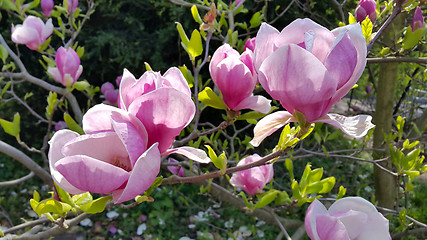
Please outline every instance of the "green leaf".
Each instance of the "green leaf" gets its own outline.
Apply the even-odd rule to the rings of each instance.
[[[5,86],[3,88],[1,94],[2,97],[8,89],[9,89],[11,85],[11,81],[10,81],[8,82],[7,82]]]
[[[226,110],[227,108],[227,107],[220,97],[214,92],[213,91],[210,87],[206,87],[205,89],[198,94],[198,97],[199,101],[207,105],[208,106],[218,109],[222,109]]]
[[[0,45],[0,57],[5,65],[6,61],[6,60],[8,56],[8,53],[6,49],[3,45]]]
[[[34,1],[28,4],[26,4],[26,10],[28,10],[32,9],[36,7],[40,4],[40,0],[34,0]]]
[[[39,216],[46,213],[51,213],[58,214],[62,216],[63,216],[68,212],[71,210],[71,206],[65,203],[63,203],[53,199],[45,199],[38,203],[34,210]]]
[[[69,129],[78,133],[81,135],[83,135],[85,134],[81,126],[77,124],[73,118],[67,113],[64,113],[64,120],[69,128]]]
[[[349,12],[349,24],[352,24],[357,22],[356,18],[352,15],[353,14]]]
[[[414,179],[420,176],[420,172],[418,171],[404,171],[401,173],[407,174],[410,179]]]
[[[198,12],[198,10],[196,6],[197,5],[193,5],[191,9],[191,11],[193,18],[197,23],[202,24],[203,24],[203,22]]]
[[[40,197],[39,193],[35,190],[34,189],[33,195],[33,199],[38,202],[40,201]]]
[[[78,46],[76,52],[80,59],[81,58],[82,58],[84,54],[84,47],[82,46]]]
[[[293,167],[293,163],[291,159],[290,158],[286,158],[285,161],[285,166],[288,171],[289,171],[290,179],[293,180],[294,178]]]
[[[266,114],[255,111],[251,111],[243,114],[239,116],[236,120],[243,120],[254,119],[258,119],[262,118],[267,115],[273,111],[277,110],[279,108],[275,106],[273,106],[269,112],[269,113]]]
[[[163,180],[163,178],[161,175],[160,177],[156,177],[155,181],[153,183],[144,193],[144,195],[149,196],[152,194],[153,190],[160,186]]]
[[[335,185],[336,180],[335,179],[334,177],[330,177],[323,179],[319,182],[322,183],[323,187],[322,188],[318,193],[326,193],[330,192]]]
[[[112,196],[104,196],[80,206],[80,209],[85,212],[91,214],[99,213],[104,211],[107,203],[112,200]]]
[[[265,193],[264,193],[257,203],[256,203],[254,207],[257,208],[261,208],[269,204],[274,201],[279,192],[278,190],[274,190],[274,189],[269,191]]]
[[[83,81],[78,81],[74,83],[73,87],[79,91],[84,91],[90,87],[91,85],[85,80]]]
[[[184,65],[179,67],[178,67],[185,78],[187,82],[188,83],[190,88],[194,87],[193,86],[194,80],[195,82],[193,75],[192,77],[191,71],[186,67],[188,66]]]
[[[18,138],[19,137],[20,129],[20,117],[19,113],[15,113],[14,117],[13,122],[5,121],[7,120],[0,119],[0,124],[3,128],[6,133],[10,135]]]
[[[390,48],[388,47],[383,47],[379,54],[379,57],[382,57],[388,54],[390,50]]]
[[[153,71],[149,63],[145,62],[144,63],[146,70],[147,71]]]
[[[278,195],[275,201],[275,204],[291,204],[292,202],[292,201],[289,196],[287,192],[285,191],[280,191],[278,194]]]
[[[262,21],[262,20],[264,17],[263,13],[262,15],[260,10],[254,14],[252,16],[250,20],[250,28],[256,28],[261,25]]]
[[[308,179],[308,183],[313,183],[317,182],[322,178],[323,174],[323,168],[319,168],[315,169],[311,171]]]
[[[56,65],[56,64],[54,60],[49,58],[44,55],[42,55],[43,60],[47,63],[49,67],[55,67]]]
[[[202,54],[203,52],[203,47],[201,38],[200,34],[198,30],[194,30],[191,36],[189,43],[188,42],[187,50],[190,55],[192,60],[194,61],[196,57]]]
[[[72,200],[77,206],[81,206],[89,203],[93,201],[93,197],[92,196],[89,192],[86,192],[81,194],[75,195],[72,196]]]
[[[310,184],[309,183],[306,189],[306,194],[311,194],[318,193],[322,190],[323,186],[323,184],[322,183],[318,181],[319,182],[315,182]]]
[[[179,22],[174,22],[178,25],[176,26],[181,39],[181,41],[186,51],[187,51],[188,43],[189,45],[189,40],[182,26]]]
[[[10,0],[1,0],[0,3],[0,7],[1,9],[10,10],[17,12],[18,12],[18,10],[15,3]]]
[[[61,188],[54,182],[55,187],[59,197],[61,200],[62,201],[68,204],[73,207],[77,207],[77,206],[72,199],[69,193],[64,190]]]
[[[337,200],[340,199],[344,196],[346,192],[346,188],[345,188],[342,186],[340,186],[339,191],[337,197],[336,201]]]
[[[370,37],[372,33],[373,27],[373,25],[370,19],[369,20],[369,16],[366,16],[365,20],[361,23],[363,35],[364,35],[366,42],[368,42],[370,41]]]
[[[411,26],[408,26],[405,31],[402,43],[402,49],[405,50],[411,49],[416,46],[422,37],[422,35],[423,29],[417,29],[417,30],[413,32]]]

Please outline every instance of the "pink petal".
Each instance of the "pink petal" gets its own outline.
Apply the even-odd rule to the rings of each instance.
[[[326,108],[330,101],[336,90],[337,82],[328,72],[324,65],[315,57],[311,53],[296,45],[286,45],[278,49],[266,59],[264,61],[259,70],[259,81],[272,98],[279,100],[286,110],[292,113],[297,110],[305,115],[307,122],[310,122],[322,116],[326,115],[330,109]]]
[[[191,97],[191,92],[188,84],[187,81],[180,70],[179,69],[175,67],[171,67],[165,72],[163,76],[171,86],[172,87],[184,93],[190,97]]]
[[[42,34],[41,34],[43,30],[44,24],[42,20],[40,18],[29,15],[25,20],[24,19],[23,26],[27,28],[31,28],[37,31],[37,35],[39,39],[42,37]]]
[[[13,42],[21,44],[26,44],[29,48],[33,50],[37,50],[40,42],[37,31],[35,29],[23,27],[22,25],[17,25],[14,30],[11,37]]]
[[[336,214],[352,210],[363,212],[369,215],[373,212],[378,212],[374,205],[368,201],[360,197],[347,197],[338,200],[332,204],[329,208],[328,212],[333,215],[334,214]]]
[[[326,208],[319,200],[315,199],[310,205],[307,210],[306,212],[305,221],[305,228],[308,235],[312,240],[319,240],[319,238],[317,228],[316,218],[319,216],[324,215],[328,216],[329,214]]]
[[[58,161],[55,165],[59,172],[75,187],[84,191],[89,191],[95,193],[109,193],[124,184],[128,179],[130,174],[121,168],[115,166],[99,160],[83,155],[79,155],[73,156],[66,157]]]
[[[211,74],[211,76],[216,76],[217,74],[218,69],[217,68],[220,63],[220,62],[229,57],[233,57],[238,58],[240,57],[240,54],[228,44],[224,44],[218,48],[214,53],[211,58],[211,60],[209,66],[209,70]],[[217,77],[212,77],[215,78]]]
[[[250,109],[266,114],[271,110],[271,100],[269,100],[263,96],[262,96],[256,95],[258,96],[251,96],[244,99],[232,110]]]
[[[131,95],[130,89],[136,84],[136,80],[133,74],[131,73],[125,68],[123,74],[119,88],[119,94],[120,108],[127,110],[127,108],[134,98],[138,97],[137,96],[133,97]]]
[[[169,149],[161,154],[163,155],[161,156],[166,156],[174,153],[183,155],[192,160],[202,163],[207,163],[211,162],[211,160],[207,155],[205,151],[191,147],[181,147],[177,148]]]
[[[157,142],[159,143],[160,152],[166,151],[171,145],[175,137],[180,134],[183,128],[187,126],[191,121],[195,113],[194,101],[185,94],[173,88],[159,88],[159,89],[143,95],[134,100],[129,107],[129,112],[138,118],[146,128],[149,136],[148,145],[149,146]]]
[[[48,67],[47,71],[52,77],[53,78],[60,83],[64,85],[65,83],[62,78],[62,76],[58,69],[59,68]]]
[[[134,198],[138,195],[144,193],[144,191],[148,189],[155,180],[160,170],[161,159],[160,154],[157,143],[150,147],[147,151],[143,153],[137,161],[132,171],[126,186],[123,190],[117,190],[113,192],[113,200],[115,204],[130,200]]]
[[[49,142],[50,147],[48,155],[50,171],[53,179],[56,183],[59,186],[63,189],[72,194],[80,194],[85,191],[78,189],[70,184],[64,177],[61,173],[59,173],[55,166],[56,162],[65,157],[62,153],[62,147],[68,142],[81,135],[73,131],[66,129],[57,131]]]
[[[254,129],[254,137],[250,143],[251,144],[255,147],[259,146],[259,145],[265,138],[285,125],[291,122],[295,122],[297,121],[293,116],[293,115],[286,111],[279,111],[268,115],[262,119],[258,122]]]
[[[368,221],[368,216],[366,213],[358,211],[351,210],[347,210],[346,212],[336,214],[332,214],[332,216],[337,217],[339,221],[343,223],[346,228],[347,233],[351,239],[355,239],[362,231],[363,229],[366,225]]]
[[[279,31],[273,27],[266,23],[262,23],[255,40],[254,61],[255,69],[259,69],[261,65],[265,58],[266,58],[275,50],[274,47],[274,43],[276,39],[279,34]]]
[[[53,31],[53,27],[52,20],[49,18],[46,22],[42,30],[41,35],[43,42],[46,41],[47,38],[51,35]]]
[[[274,44],[276,49],[282,46],[290,44],[298,44],[306,42],[306,33],[310,31],[314,33],[312,37],[313,37],[313,45],[310,51],[320,62],[324,62],[330,50],[335,38],[332,32],[324,27],[307,18],[304,19],[297,19],[287,26],[281,31]]]
[[[348,81],[340,88],[336,92],[331,102],[333,104],[337,102],[348,93],[360,77],[365,69],[366,63],[366,59],[367,51],[365,38],[364,38],[360,24],[354,23],[346,26],[337,28],[332,31],[335,36],[339,36],[342,31],[347,32],[348,35],[357,52],[357,63],[352,75]]]
[[[112,123],[115,131],[118,136],[122,142],[128,153],[131,165],[134,166],[136,161],[145,151],[147,147],[147,136],[141,136],[137,128],[130,122],[129,122],[127,118],[122,115],[118,114],[118,112],[113,112],[112,117]]]
[[[334,217],[326,215],[317,215],[316,220],[317,232],[320,240],[351,240],[348,235],[345,227],[344,224]]]
[[[121,140],[114,131],[104,131],[106,132],[101,132],[83,135],[79,136],[68,142],[64,145],[62,149],[62,153],[66,156],[81,155],[85,155],[98,160],[111,164],[115,164],[116,161],[119,161],[121,165],[126,167],[128,169],[132,169],[132,166],[128,158],[128,153],[126,149]]]
[[[326,116],[318,119],[312,122],[323,122],[329,124],[342,130],[346,134],[352,137],[356,138],[360,138],[366,135],[369,130],[376,126],[371,123],[372,116],[366,115],[360,115],[349,117],[337,114],[327,114]]]
[[[360,234],[355,240],[361,240],[380,239],[384,239],[388,240],[391,239],[389,231],[389,222],[381,213],[377,212],[376,213],[372,213],[368,216],[368,220]]]

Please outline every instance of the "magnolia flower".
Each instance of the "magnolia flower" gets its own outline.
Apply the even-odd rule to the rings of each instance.
[[[171,173],[180,177],[183,177],[184,175],[184,171],[182,167],[178,166],[169,165],[171,166],[167,166],[167,168]],[[168,163],[173,163],[175,164],[180,163],[178,161],[172,158],[169,158],[168,161]]]
[[[254,36],[253,38],[249,38],[245,43],[244,47],[245,51],[246,49],[250,49],[253,52],[255,48],[255,43],[256,39]]]
[[[328,114],[333,105],[346,95],[355,84],[363,72],[366,62],[366,44],[360,25],[356,23],[335,29],[330,31],[309,19],[297,19],[280,32],[266,23],[263,23],[256,37],[255,54],[255,66],[258,71],[259,81],[272,98],[278,100],[287,111],[279,111],[269,115],[259,121],[254,130],[255,136],[251,143],[256,147],[266,137],[290,122],[298,121],[293,114],[297,111],[303,115],[307,123],[324,122],[339,128],[349,135],[356,138],[364,136],[374,125],[370,122],[371,116],[363,115],[352,117],[347,117],[336,114]]]
[[[189,86],[184,77],[178,68],[172,67],[162,76],[159,72],[147,71],[137,80],[129,71],[125,69],[119,88],[119,107],[129,112],[138,118],[146,128],[149,136],[147,144],[151,145],[158,142],[160,151],[163,156],[175,153],[183,154],[190,159],[205,163],[210,161],[205,152],[199,149],[188,147],[184,147],[169,149],[174,140],[191,121],[195,113],[195,106],[192,100]]]
[[[382,214],[378,212],[374,205],[362,198],[358,197],[349,197],[338,200],[332,204],[328,210],[325,207],[321,202],[316,199],[311,204],[308,209],[305,218],[305,226],[308,236],[313,240],[368,240],[372,239],[381,240],[387,240],[391,239],[389,232],[389,222]]]
[[[235,187],[241,188],[249,194],[253,195],[255,194],[262,193],[262,189],[264,188],[266,184],[272,180],[274,173],[273,164],[264,165],[248,169],[234,173],[233,174],[229,182]],[[245,158],[238,162],[237,166],[247,165],[262,158],[259,155],[255,154]]]
[[[54,79],[62,84],[67,87],[72,86],[77,80],[80,76],[83,70],[83,66],[80,63],[80,59],[76,52],[71,48],[65,49],[64,47],[60,47],[57,51],[55,59],[56,64],[56,68],[49,67],[47,71]]]
[[[40,3],[44,16],[50,16],[51,14],[51,12],[54,6],[54,4],[53,0],[41,0]]]
[[[271,101],[262,96],[253,96],[252,93],[254,88],[258,82],[256,72],[253,65],[253,55],[252,51],[248,49],[241,55],[228,44],[225,44],[216,50],[211,59],[209,67],[210,73],[213,81],[222,93],[223,101],[229,109],[236,111],[247,108],[264,113],[268,113],[271,108],[270,103]]]
[[[418,29],[422,29],[424,26],[424,20],[421,9],[419,6],[417,6],[413,17],[411,27],[413,32],[417,30]]]
[[[83,128],[86,135],[81,135],[69,130],[61,130],[55,133],[50,142],[49,158],[51,174],[55,182],[66,191],[72,194],[78,194],[88,191],[95,193],[107,194],[112,193],[114,202],[118,203],[133,199],[150,187],[159,172],[161,159],[158,144],[148,145],[148,136],[145,126],[136,118],[124,110],[101,104],[89,109],[83,118]]]
[[[112,83],[108,82],[105,83],[101,85],[101,91],[105,99],[105,103],[114,106],[117,104],[118,96],[118,89],[115,89]]]
[[[47,20],[46,24],[39,18],[32,16],[28,16],[24,21],[22,25],[12,26],[12,33],[11,37],[13,42],[20,44],[24,44],[32,50],[38,50],[41,45],[49,38],[53,31],[53,26],[51,18]]]
[[[366,19],[367,15],[371,21],[374,21],[376,17],[376,1],[374,0],[360,0],[356,8],[355,13],[356,20],[359,22],[361,22]]]
[[[74,14],[74,12],[78,6],[78,0],[67,0],[68,10],[68,12],[72,14],[73,12]]]

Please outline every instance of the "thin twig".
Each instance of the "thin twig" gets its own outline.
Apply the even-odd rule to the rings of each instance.
[[[270,212],[272,216],[281,230],[281,231],[284,235],[287,240],[292,240],[288,233],[287,232],[285,228],[281,222],[278,218],[276,214],[275,214],[273,210],[270,211]]]
[[[0,182],[0,187],[6,187],[16,185],[21,183],[35,176],[34,172],[30,172],[30,173],[23,177],[13,180],[8,181]]]

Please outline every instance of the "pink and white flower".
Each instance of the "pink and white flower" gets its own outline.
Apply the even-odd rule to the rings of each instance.
[[[80,76],[83,70],[83,66],[80,63],[80,59],[76,52],[71,48],[65,49],[64,47],[60,47],[57,51],[55,59],[56,67],[49,67],[47,71],[55,80],[59,82],[63,85],[67,87],[74,85],[74,84]]]
[[[22,25],[12,26],[12,35],[11,37],[13,42],[20,44],[24,44],[32,50],[38,50],[41,45],[49,38],[53,31],[53,27],[52,20],[48,19],[46,23],[45,23],[39,18],[32,16],[28,16],[24,21]]]

